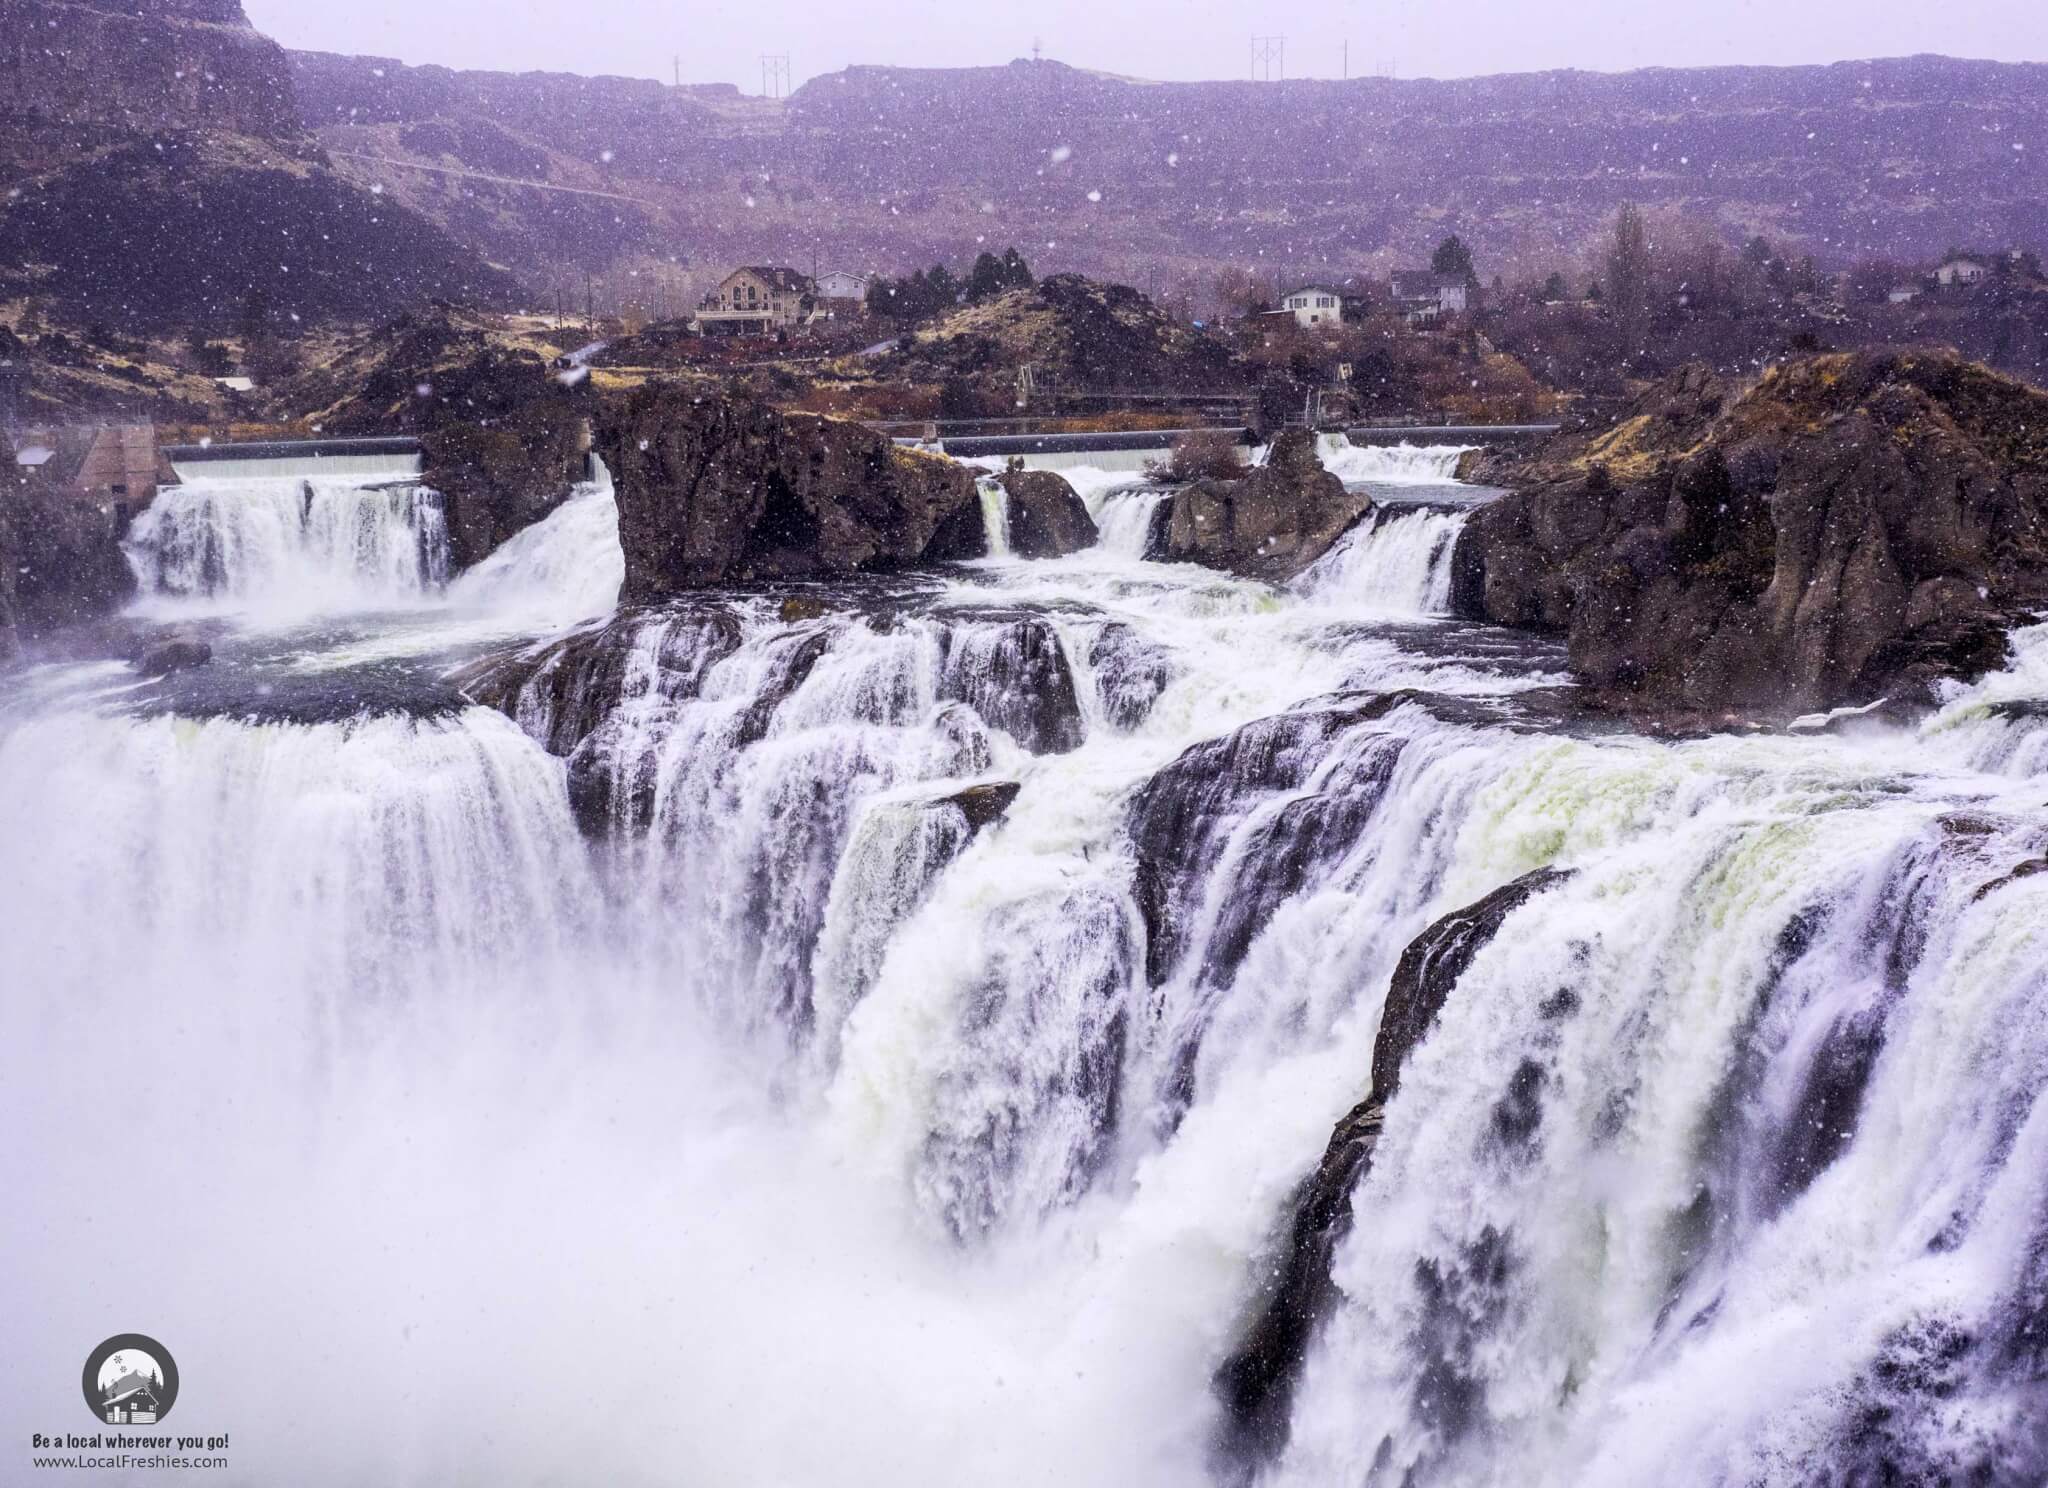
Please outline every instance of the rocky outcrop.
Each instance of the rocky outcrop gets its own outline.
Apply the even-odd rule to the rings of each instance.
[[[1005,815],[1021,790],[1021,782],[1007,781],[970,786],[933,802],[934,807],[949,807],[958,811],[965,821],[970,837],[998,821]]]
[[[0,186],[8,198],[0,219],[0,300],[33,296],[61,319],[116,326],[122,333],[237,330],[262,317],[282,342],[314,323],[377,316],[439,296],[509,308],[519,297],[516,282],[421,214],[342,180],[301,124],[286,54],[250,27],[237,0],[0,0]]]
[[[745,397],[709,396],[678,385],[645,386],[604,411],[596,444],[617,486],[628,600],[656,599],[704,587],[778,578],[830,576],[898,568],[920,562],[946,519],[975,510],[979,497],[969,471],[945,458],[898,448],[887,438],[858,424],[808,415],[787,415]]]
[[[0,490],[0,664],[14,658],[22,649],[64,628],[110,615],[133,596],[136,582],[117,541],[114,519],[97,505],[40,485],[26,484]]]
[[[2048,395],[1944,352],[1898,352],[1812,358],[1777,368],[1746,389],[1693,369],[1653,388],[1610,430],[1569,432],[1518,464],[1485,472],[1521,487],[1470,520],[1457,547],[1454,610],[1466,617],[1566,634],[1572,670],[1604,705],[1657,719],[1718,723],[1733,715],[1770,720],[1881,699],[1920,701],[1938,678],[1974,678],[2004,663],[2007,630],[2048,598]]]
[[[23,123],[39,131],[74,131],[73,139],[108,130],[152,133],[176,129],[208,129],[270,140],[293,141],[303,134],[286,54],[276,43],[252,30],[239,0],[152,0],[148,3],[114,3],[110,0],[0,0],[0,129]]]
[[[947,629],[938,685],[940,699],[968,704],[990,727],[1002,730],[1033,754],[1063,754],[1079,747],[1087,735],[1072,671],[1055,626],[1041,614],[976,613],[961,617],[972,622]]]
[[[1008,498],[1010,545],[1015,556],[1028,559],[1060,557],[1094,546],[1100,536],[1084,502],[1065,479],[1054,472],[1018,470],[1005,473],[998,478]]]
[[[1314,434],[1304,429],[1290,429],[1275,438],[1266,463],[1238,480],[1203,480],[1173,495],[1159,553],[1148,554],[1168,561],[1195,562],[1275,583],[1289,579],[1306,569],[1373,506],[1368,494],[1350,491],[1320,464]]]
[[[1337,1124],[1321,1163],[1296,1194],[1284,1245],[1243,1337],[1217,1370],[1214,1383],[1226,1414],[1221,1447],[1238,1460],[1261,1458],[1284,1447],[1290,1400],[1313,1334],[1333,1303],[1332,1257],[1353,1226],[1352,1197],[1369,1170],[1386,1112],[1399,1087],[1404,1062],[1423,1041],[1464,973],[1513,912],[1569,875],[1542,868],[1437,921],[1406,948],[1391,979],[1374,1048],[1369,1094]]]
[[[430,373],[425,397],[416,396],[409,402],[423,428],[424,480],[447,499],[451,559],[460,568],[477,562],[510,537],[552,512],[587,474],[592,402],[579,387],[565,387],[536,354],[493,350],[468,363]]]
[[[176,638],[155,646],[140,656],[135,663],[138,672],[145,677],[158,678],[209,664],[213,658],[213,648],[208,641],[186,638]]]

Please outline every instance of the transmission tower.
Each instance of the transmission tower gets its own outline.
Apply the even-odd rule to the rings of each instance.
[[[759,57],[762,70],[762,93],[769,98],[786,98],[790,92],[791,74],[791,61],[789,53],[779,54],[764,54]]]
[[[1281,35],[1271,36],[1253,36],[1252,41],[1252,76],[1255,81],[1283,81],[1285,74],[1284,66],[1285,36]]]

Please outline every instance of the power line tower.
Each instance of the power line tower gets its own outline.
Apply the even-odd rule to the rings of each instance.
[[[1252,76],[1254,81],[1281,81],[1285,77],[1284,63],[1285,35],[1269,36],[1256,36],[1252,37]]]
[[[779,54],[764,54],[759,57],[762,70],[762,93],[769,98],[786,98],[790,92],[791,72],[791,62],[789,53]]]

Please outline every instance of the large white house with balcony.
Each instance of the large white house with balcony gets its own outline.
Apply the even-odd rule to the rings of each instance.
[[[769,334],[810,321],[817,309],[816,289],[809,277],[789,267],[748,266],[735,269],[702,303],[695,318],[696,329],[705,334]]]

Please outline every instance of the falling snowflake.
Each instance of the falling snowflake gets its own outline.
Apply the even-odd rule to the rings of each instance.
[[[1071,158],[1073,152],[1070,146],[1062,144],[1054,148],[1050,153],[1050,162],[1056,165],[1061,164]]]

